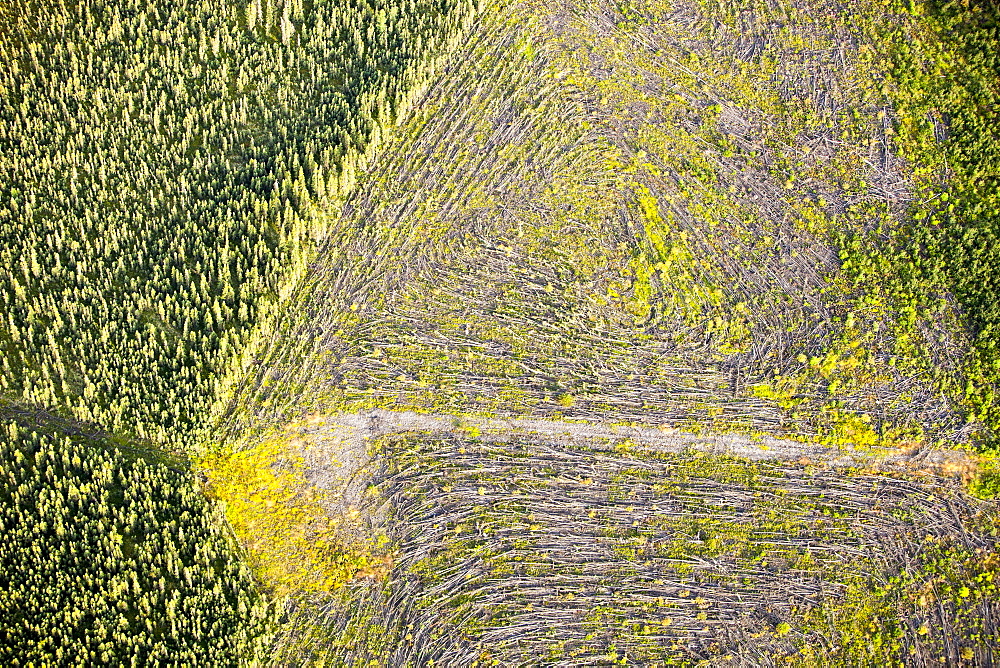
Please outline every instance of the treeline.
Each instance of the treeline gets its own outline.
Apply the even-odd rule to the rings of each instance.
[[[230,375],[250,362],[252,332],[270,319],[325,232],[324,212],[344,198],[373,145],[429,77],[434,56],[459,35],[474,12],[474,0],[257,0],[235,4],[210,0],[35,2],[15,0],[0,31],[0,262],[6,270],[0,277],[0,400],[43,406],[141,438],[165,443],[203,420]]]
[[[82,447],[63,438],[8,423],[0,431],[0,620],[0,663],[7,666],[54,665],[240,665],[253,658],[270,628],[271,611],[255,591],[251,575],[236,557],[220,510],[215,510],[194,485],[192,476],[142,459],[130,459],[112,448]]]

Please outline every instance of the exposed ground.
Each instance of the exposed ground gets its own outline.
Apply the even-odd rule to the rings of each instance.
[[[154,656],[219,665],[260,655],[275,665],[453,666],[494,665],[993,665],[1000,662],[1000,506],[974,495],[1000,487],[1000,468],[967,486],[981,460],[973,454],[999,423],[995,249],[995,100],[993,15],[972,2],[833,0],[496,0],[492,2],[265,2],[214,7],[199,0],[188,7],[25,6],[6,37],[12,100],[8,225],[9,317],[0,316],[0,386],[7,511],[0,593],[19,623],[1,632],[14,662]]]
[[[731,457],[752,462],[761,461],[795,463],[829,469],[866,469],[873,472],[905,472],[959,478],[969,475],[975,466],[974,458],[961,451],[913,447],[909,449],[856,448],[851,446],[831,447],[764,436],[753,439],[735,434],[690,434],[666,426],[616,425],[531,418],[487,418],[374,409],[357,413],[328,416],[310,416],[299,423],[285,427],[293,451],[297,450],[303,458],[304,474],[310,485],[329,492],[328,501],[337,503],[341,512],[363,505],[363,493],[371,483],[377,453],[372,450],[374,444],[384,437],[408,433],[437,437],[474,439],[478,442],[500,444],[517,442],[526,438],[544,442],[560,448],[580,447],[595,452],[635,448],[656,455],[673,455]]]

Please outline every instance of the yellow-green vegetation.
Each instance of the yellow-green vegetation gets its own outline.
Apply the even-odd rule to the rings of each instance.
[[[940,372],[940,383],[965,409],[971,420],[981,421],[990,431],[998,425],[996,387],[1000,371],[1000,314],[995,297],[1000,281],[996,255],[998,229],[998,175],[1000,171],[1000,84],[997,77],[999,45],[996,31],[1000,10],[993,2],[927,1],[886,3],[893,19],[864,25],[887,44],[883,54],[867,53],[867,62],[881,61],[886,74],[881,83],[888,102],[896,109],[892,141],[895,148],[914,165],[914,199],[905,225],[895,231],[881,230],[877,237],[860,233],[846,242],[841,256],[850,264],[848,273],[869,293],[881,292],[910,312],[908,335],[916,335],[913,320],[939,324],[946,293],[962,305],[962,324],[974,337],[972,349],[952,360]]]
[[[997,455],[991,452],[979,458],[977,469],[969,483],[969,492],[975,496],[985,499],[1000,499],[1000,462]]]
[[[211,442],[207,430],[213,406],[225,400],[323,240],[374,148],[411,104],[476,10],[470,1],[250,0],[245,2],[100,0],[57,2],[14,0],[0,3],[0,313],[0,412],[38,413],[44,435],[55,425],[74,424],[136,454],[153,447],[177,450]],[[251,578],[237,567],[204,503],[186,474],[126,472],[115,484],[102,478],[87,494],[127,497],[123,511],[109,500],[78,505],[75,469],[55,467],[43,475],[29,468],[27,483],[11,478],[19,502],[4,527],[16,537],[4,562],[4,658],[31,664],[239,664],[253,659],[256,636],[264,631]],[[107,532],[139,508],[153,548]],[[356,560],[328,568],[303,584],[308,590],[344,580]],[[60,440],[46,446],[57,460],[83,454]],[[238,508],[245,526],[265,526],[251,508]],[[321,539],[308,554],[329,556],[329,539]],[[99,461],[101,477],[118,466],[113,458]],[[55,536],[48,512],[59,512],[60,536]],[[52,497],[63,505],[40,505],[41,518],[28,510]],[[41,554],[52,554],[52,562],[30,563]],[[302,545],[288,537],[281,549]]]
[[[274,615],[257,590],[251,574],[239,558],[219,509],[204,498],[190,473],[126,453],[99,439],[52,433],[5,419],[0,438],[0,662],[6,666],[127,665],[190,665],[241,666],[259,657]]]
[[[988,665],[990,654],[1000,641],[997,627],[984,611],[997,596],[997,583],[1000,579],[1000,552],[994,539],[989,547],[967,545],[954,537],[919,533],[911,537],[918,558],[905,563],[898,572],[874,579],[857,573],[847,574],[843,596],[804,613],[799,631],[835,633],[840,643],[830,655],[824,655],[808,642],[802,644],[791,665],[827,666],[832,656],[839,665],[872,665],[891,657],[904,665]],[[997,518],[994,514],[967,517],[964,529],[997,536]]]
[[[319,261],[257,369],[232,399],[221,424],[234,435],[258,428],[256,414],[287,422],[307,410],[334,412],[380,406],[452,413],[529,414],[647,423],[649,417],[699,430],[777,433],[835,445],[907,446],[916,443],[973,442],[981,426],[957,406],[971,339],[959,310],[939,290],[929,310],[900,299],[884,285],[897,273],[890,257],[868,283],[858,277],[851,248],[878,246],[884,235],[904,235],[918,169],[895,155],[892,97],[869,81],[890,82],[890,62],[874,63],[884,9],[860,2],[847,13],[820,0],[740,7],[716,3],[689,5],[647,0],[626,7],[601,4],[567,8],[527,2],[491,6],[451,71],[432,85],[424,106],[390,143]]]
[[[914,30],[914,13],[863,2],[689,3],[643,0],[627,3],[496,3],[488,8],[447,74],[432,83],[424,104],[388,143],[291,307],[280,331],[226,411],[221,428],[235,438],[316,412],[388,407],[454,416],[459,442],[427,446],[438,454],[425,460],[412,439],[386,448],[382,498],[392,499],[391,535],[399,553],[385,584],[351,589],[327,612],[303,609],[281,644],[282,661],[385,663],[570,661],[661,663],[800,661],[839,666],[881,658],[920,664],[982,657],[997,634],[968,620],[994,614],[989,598],[937,598],[939,619],[923,634],[909,593],[996,547],[988,522],[965,534],[978,511],[995,520],[995,509],[967,497],[958,482],[923,473],[907,479],[858,470],[703,459],[676,464],[624,446],[614,456],[634,458],[624,470],[610,471],[609,454],[540,439],[530,455],[511,443],[486,446],[461,425],[469,414],[667,425],[706,434],[722,431],[791,437],[836,447],[925,449],[980,443],[983,424],[961,407],[973,339],[966,316],[939,281],[897,285],[906,268],[893,244],[911,235],[928,173],[900,143],[907,110],[898,104],[896,61],[879,58],[898,24]],[[983,497],[991,479],[984,472],[970,488]],[[928,532],[944,551],[929,558]]]
[[[384,543],[363,533],[356,514],[337,517],[330,504],[324,504],[324,493],[309,483],[303,472],[303,460],[294,437],[286,434],[272,437],[253,447],[236,452],[218,453],[199,462],[198,470],[206,476],[208,497],[223,502],[226,515],[256,575],[272,596],[279,597],[332,591],[358,578],[384,578],[392,561]]]

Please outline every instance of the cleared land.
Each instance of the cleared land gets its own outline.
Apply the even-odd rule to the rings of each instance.
[[[312,418],[289,429],[302,451],[306,480],[331,492],[327,509],[351,508],[368,535],[386,535],[383,550],[393,565],[385,580],[364,576],[340,592],[301,600],[276,648],[279,663],[442,665],[532,665],[682,664],[708,660],[714,665],[770,665],[776,662],[865,664],[888,655],[905,656],[910,665],[935,665],[941,656],[957,661],[967,654],[988,661],[997,612],[984,577],[995,541],[994,504],[973,500],[932,472],[911,473],[825,461],[782,462],[790,453],[757,449],[755,460],[704,452],[705,438],[676,435],[644,442],[637,429],[627,439],[616,429],[532,420],[482,423],[411,414],[376,414]],[[755,446],[742,442],[743,454]]]
[[[474,438],[479,441],[499,443],[531,437],[562,446],[584,445],[590,448],[613,450],[617,447],[632,447],[655,453],[727,456],[753,461],[785,461],[829,467],[908,471],[953,475],[972,470],[975,461],[966,452],[914,447],[908,450],[825,446],[770,437],[750,438],[733,434],[692,434],[669,428],[637,425],[620,425],[527,418],[496,418],[372,410],[358,413],[329,416],[310,416],[298,424],[286,426],[284,432],[298,435],[310,481],[318,487],[331,488],[320,471],[330,468],[343,469],[333,475],[336,481],[349,481],[365,470],[372,460],[371,443],[387,436],[412,432],[423,434]]]
[[[852,283],[840,270],[836,236],[893,226],[911,199],[908,168],[889,150],[887,100],[873,100],[863,42],[837,21],[832,7],[787,6],[792,18],[777,27],[769,9],[746,10],[734,28],[710,20],[710,7],[650,4],[632,18],[607,5],[555,9],[526,5],[492,10],[432,89],[354,197],[275,335],[220,420],[222,429],[276,426],[309,411],[330,412],[377,406],[461,413],[551,416],[598,420],[687,423],[706,429],[793,434],[871,445],[918,439],[964,442],[977,428],[952,409],[933,379],[958,370],[967,341],[947,301],[917,315]],[[814,15],[830,17],[831,26],[805,19]]]
[[[846,249],[893,240],[930,177],[899,156],[888,66],[877,55],[880,26],[890,23],[882,8],[801,2],[748,6],[688,3],[513,3],[489,6],[466,41],[364,177],[273,336],[217,421],[231,448],[275,471],[294,471],[295,485],[317,495],[316,513],[336,518],[340,554],[357,576],[345,588],[315,587],[293,600],[274,654],[282,663],[495,665],[632,663],[860,665],[893,657],[912,665],[992,661],[997,638],[991,576],[996,545],[996,505],[967,497],[960,484],[965,456],[941,451],[972,442],[980,426],[944,392],[965,368],[970,341],[955,304],[944,296],[913,306],[877,280],[852,274]],[[264,541],[260,559],[281,561]]]

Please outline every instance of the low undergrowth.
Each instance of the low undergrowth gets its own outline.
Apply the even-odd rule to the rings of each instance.
[[[995,421],[992,287],[993,147],[976,128],[994,113],[989,6],[801,1],[753,4],[637,0],[629,3],[577,3],[574,10],[492,12],[450,75],[433,86],[425,107],[369,176],[335,247],[321,258],[284,331],[232,406],[224,428],[244,433],[263,421],[378,406],[462,415],[481,414],[666,424],[707,432],[729,429],[865,448],[986,445]],[[530,660],[615,662],[784,661],[809,665],[856,665],[889,660],[922,665],[991,660],[995,537],[990,523],[973,518],[979,505],[944,479],[892,478],[864,472],[706,460],[660,461],[635,453],[566,452],[535,441],[506,449],[482,445],[471,431],[461,439],[398,439],[384,486],[394,505],[395,559],[384,582],[361,581],[377,552],[339,544],[322,554],[313,501],[290,492],[304,483],[280,445],[228,456],[226,476],[238,531],[263,543],[262,567],[287,592],[297,576],[287,554],[315,564],[342,552],[347,565],[314,580],[309,591],[339,590],[345,601],[301,616],[313,646],[289,641],[281,654],[322,663],[422,665],[438,660],[507,664]],[[1000,485],[988,456],[968,491],[988,498]],[[286,500],[288,508],[255,502],[253,488]],[[272,511],[285,528],[270,536]]]
[[[209,497],[224,502],[226,515],[245,550],[247,558],[257,576],[274,597],[331,592],[358,578],[380,579],[387,574],[391,559],[374,539],[360,538],[345,529],[353,518],[336,516],[323,502],[323,492],[311,485],[304,475],[302,456],[291,437],[278,435],[244,451],[215,454],[201,461],[198,466],[207,479],[206,491]]]
[[[792,664],[827,665],[831,657],[840,665],[872,665],[891,656],[905,665],[991,665],[1000,636],[994,621],[986,610],[996,598],[1000,572],[1000,553],[996,545],[996,517],[984,515],[968,517],[964,530],[987,538],[988,544],[970,545],[952,536],[934,535],[917,531],[909,537],[911,557],[892,572],[876,575],[850,574],[842,595],[804,613],[803,627],[837,639],[834,650],[822,659],[813,646],[804,643]]]
[[[872,24],[887,44],[890,64],[882,89],[896,108],[893,143],[914,168],[915,195],[906,224],[894,230],[842,238],[841,255],[845,272],[868,292],[879,292],[895,303],[913,330],[919,313],[934,324],[953,296],[961,307],[962,324],[973,334],[971,351],[954,370],[938,370],[936,382],[963,407],[969,419],[987,427],[982,445],[989,450],[997,447],[992,435],[1000,425],[997,385],[1000,380],[1000,305],[995,298],[1000,286],[1000,88],[998,76],[1000,45],[1000,7],[994,2],[928,0],[921,3],[889,1],[888,10],[899,20]]]

